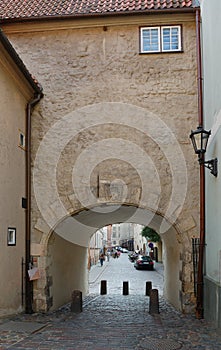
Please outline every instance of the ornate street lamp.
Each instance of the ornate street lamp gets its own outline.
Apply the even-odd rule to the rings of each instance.
[[[204,157],[203,156],[206,152],[209,136],[211,135],[211,131],[208,131],[204,130],[202,126],[198,126],[196,131],[191,131],[190,137],[192,142],[195,153],[198,154],[198,158],[199,164],[203,164],[204,166],[210,170],[211,174],[213,174],[216,178],[218,174],[217,164],[218,162],[217,158],[212,159],[207,161],[204,161]]]
[[[218,161],[217,158],[206,161],[204,159],[204,155],[206,152],[208,141],[211,131],[205,131],[201,125],[195,131],[191,131],[190,137],[192,142],[195,153],[198,154],[198,159],[200,166],[200,234],[198,266],[197,277],[196,305],[196,317],[202,320],[204,311],[203,306],[203,267],[204,259],[205,237],[205,180],[204,167],[208,168],[212,174],[216,177],[218,173],[217,166]]]

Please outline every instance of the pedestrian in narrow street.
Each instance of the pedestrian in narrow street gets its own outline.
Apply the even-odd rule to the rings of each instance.
[[[104,255],[102,251],[100,254],[99,260],[100,258],[100,264],[102,268],[104,260],[104,258],[105,260]]]
[[[110,251],[108,249],[107,254],[107,260],[109,263],[110,257]]]

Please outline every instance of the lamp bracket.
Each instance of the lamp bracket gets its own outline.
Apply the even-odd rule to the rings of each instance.
[[[204,165],[205,167],[209,169],[211,174],[213,174],[216,178],[218,174],[218,170],[217,163],[218,165],[218,160],[217,158],[206,161],[204,161],[200,156],[199,158],[199,163]]]

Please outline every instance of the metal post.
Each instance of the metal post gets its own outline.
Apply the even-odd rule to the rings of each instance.
[[[129,285],[128,281],[123,281],[123,295],[128,295],[129,293]]]
[[[78,290],[74,290],[76,291],[73,291],[72,296],[71,307],[71,311],[75,313],[79,313],[82,312],[82,292]]]
[[[196,315],[197,319],[201,319],[204,318],[203,297],[203,266],[204,258],[205,236],[205,175],[204,168],[203,164],[200,164],[200,233],[199,254],[198,270],[197,279],[197,290],[196,311]]]
[[[151,281],[147,281],[146,284],[146,291],[145,295],[148,296],[150,296],[150,292],[152,289],[152,282]]]
[[[152,314],[159,314],[159,303],[158,290],[156,289],[152,289],[150,292],[150,296],[149,309],[149,313]]]
[[[24,259],[22,256],[21,267],[21,302],[23,308],[24,305],[24,270],[25,262],[24,264]]]
[[[100,290],[100,294],[103,295],[107,294],[107,281],[106,280],[102,280],[101,283]]]

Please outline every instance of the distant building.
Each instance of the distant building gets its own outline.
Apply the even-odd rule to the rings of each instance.
[[[106,251],[107,247],[107,241],[108,243],[107,237],[108,227],[103,227],[105,228],[100,229],[94,233],[95,234],[91,237],[89,247],[89,266],[97,264],[99,257],[100,251]]]
[[[138,224],[130,223],[122,223],[120,224],[113,224],[112,227],[112,246],[120,246],[132,251],[137,248],[138,243],[142,248],[146,241],[140,234],[143,226]]]

